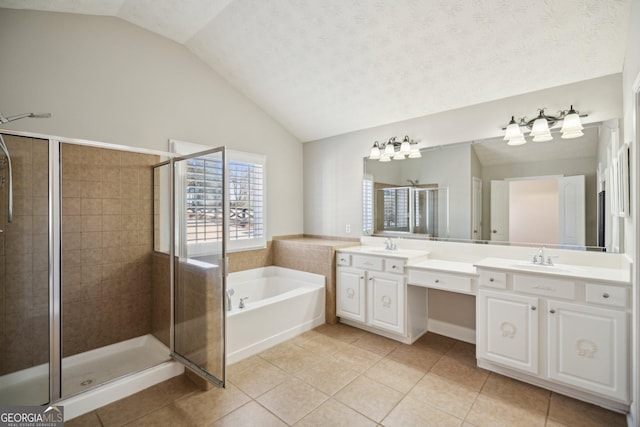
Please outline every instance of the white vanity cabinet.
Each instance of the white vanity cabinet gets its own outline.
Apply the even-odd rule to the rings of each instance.
[[[512,294],[481,289],[477,297],[477,348],[478,356],[491,361],[537,375],[539,371],[538,349],[539,345],[539,299],[534,297]]]
[[[623,409],[629,402],[629,378],[630,374],[629,345],[629,320],[628,283],[595,283],[582,278],[486,269],[477,264],[479,275],[479,290],[477,298],[477,356],[479,366],[492,370],[613,408]]]
[[[548,376],[553,380],[596,392],[624,401],[628,400],[628,388],[627,379],[629,375],[628,364],[628,316],[624,311],[549,300],[548,305]]]
[[[338,251],[336,257],[336,313],[342,322],[354,326],[407,343],[411,343],[426,331],[426,293],[424,289],[408,289],[405,271],[407,259],[399,257],[387,257]]]

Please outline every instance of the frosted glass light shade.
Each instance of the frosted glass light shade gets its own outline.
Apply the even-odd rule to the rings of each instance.
[[[509,140],[520,137],[523,135],[521,131],[520,127],[515,121],[514,117],[512,116],[511,120],[507,127],[506,128],[505,133],[504,140]]]
[[[393,155],[393,160],[404,160],[405,158],[405,156],[400,150]]]
[[[391,161],[391,157],[384,155],[382,155],[379,160],[381,162],[389,162]]]
[[[561,138],[564,139],[572,139],[580,137],[584,135],[584,134],[581,130],[577,130],[577,131],[570,132],[566,132],[562,134]]]
[[[518,137],[515,137],[511,139],[507,142],[507,145],[512,146],[522,145],[527,143],[527,141],[522,134]]]
[[[567,133],[571,133],[571,134],[579,132],[583,130],[583,126],[582,126],[580,118],[576,111],[571,108],[568,114],[564,117],[562,126],[561,131],[563,134],[562,138],[565,138],[564,134]]]
[[[387,143],[385,147],[384,154],[384,156],[390,157],[394,155],[394,147],[393,143]]]
[[[369,159],[373,160],[377,160],[380,159],[381,155],[378,143],[376,142],[373,147],[372,147],[370,152]]]
[[[418,144],[414,144],[414,145],[411,149],[411,151],[408,157],[409,158],[420,158],[422,157],[417,145]]]
[[[400,149],[400,153],[405,154],[405,155],[410,153],[411,151],[410,143],[409,143],[408,139],[405,139],[402,143]]]
[[[540,142],[549,141],[553,139],[550,132],[547,120],[543,117],[539,115],[539,118],[534,121],[531,133],[530,133],[533,138],[533,142]]]

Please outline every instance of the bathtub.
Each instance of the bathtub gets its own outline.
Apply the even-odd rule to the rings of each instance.
[[[232,364],[280,343],[324,323],[325,319],[325,276],[274,266],[230,273],[227,282],[227,290],[234,289],[231,299],[232,309],[227,312],[227,364]],[[239,309],[240,299],[245,297],[245,308]]]

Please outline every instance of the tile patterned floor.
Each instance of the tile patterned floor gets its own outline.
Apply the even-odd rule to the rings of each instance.
[[[475,346],[434,334],[427,334],[410,346],[343,325],[324,325],[300,336],[229,367],[227,388],[199,391],[185,376],[177,377],[66,423],[67,427],[82,426],[231,426],[236,427],[305,426],[383,426],[390,427],[403,426],[533,426],[550,427],[627,426],[624,416],[475,367]]]

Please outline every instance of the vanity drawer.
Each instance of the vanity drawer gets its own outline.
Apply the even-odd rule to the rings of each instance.
[[[470,277],[458,276],[430,271],[423,271],[411,270],[409,274],[409,284],[431,288],[440,289],[455,292],[468,293],[472,293],[472,278]]]
[[[404,260],[390,259],[386,259],[385,262],[385,271],[391,273],[404,274],[404,270],[405,262]]]
[[[357,255],[352,256],[352,262],[354,267],[374,271],[383,271],[383,259],[381,258],[365,256]]]
[[[628,292],[626,288],[623,287],[586,283],[586,301],[590,303],[595,303],[610,306],[621,307],[626,308],[628,303]]]
[[[507,273],[502,272],[479,270],[479,285],[484,287],[488,287],[502,289],[507,289]]]
[[[514,291],[538,295],[567,299],[575,299],[575,282],[568,280],[556,279],[536,276],[518,275],[517,274],[513,276],[513,281]]]
[[[351,254],[337,253],[336,256],[336,264],[339,266],[351,266]]]

